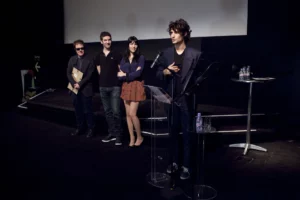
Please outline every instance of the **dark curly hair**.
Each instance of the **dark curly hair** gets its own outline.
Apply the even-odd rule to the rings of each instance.
[[[134,53],[133,61],[134,59],[137,62],[138,61],[141,54],[140,51],[140,47],[138,39],[134,36],[130,36],[128,39],[127,43],[127,47],[125,51],[124,56],[123,56],[126,62],[129,62],[130,51],[129,50],[129,44],[133,42],[135,42],[137,44],[137,48],[135,52]]]
[[[171,31],[172,30],[177,33],[180,33],[184,38],[185,43],[187,43],[190,39],[191,34],[192,30],[190,28],[189,24],[183,19],[179,19],[175,21],[171,21],[170,23],[167,31],[168,31],[170,35]]]

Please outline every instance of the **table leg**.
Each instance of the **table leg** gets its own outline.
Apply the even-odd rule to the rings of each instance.
[[[252,91],[253,83],[250,83],[249,89],[248,104],[248,109],[247,124],[246,141],[246,143],[242,143],[234,144],[229,145],[229,147],[245,148],[243,154],[246,155],[249,149],[255,150],[262,151],[266,152],[268,150],[264,148],[256,145],[252,145],[250,142],[251,138],[251,124],[252,106]]]

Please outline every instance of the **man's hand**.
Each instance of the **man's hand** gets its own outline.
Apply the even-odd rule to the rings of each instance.
[[[180,69],[179,70],[178,66],[174,66],[175,62],[172,63],[172,64],[168,66],[168,69],[173,71],[177,73]]]
[[[75,89],[80,89],[80,87],[78,83],[75,83],[74,86]]]
[[[100,66],[96,66],[99,76],[101,72],[101,67]]]
[[[172,74],[170,70],[174,71],[176,74],[180,69],[179,70],[178,66],[174,66],[175,62],[172,63],[172,64],[168,66],[168,68],[163,70],[164,75],[171,75]]]
[[[164,68],[163,73],[166,77],[166,75],[171,75],[171,73],[169,69],[165,69]]]
[[[124,72],[120,70],[117,74],[118,77],[121,77],[126,76],[126,72],[125,74]]]

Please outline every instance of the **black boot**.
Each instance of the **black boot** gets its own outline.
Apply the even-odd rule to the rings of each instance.
[[[73,132],[70,134],[73,136],[81,135],[83,132],[83,130],[82,129],[78,129],[78,128]]]
[[[86,137],[89,138],[93,137],[94,136],[94,132],[93,129],[88,129],[87,133],[85,134],[87,134]]]

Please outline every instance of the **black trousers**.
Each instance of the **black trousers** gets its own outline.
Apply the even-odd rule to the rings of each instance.
[[[76,118],[77,124],[77,128],[82,130],[84,129],[85,121],[86,119],[88,129],[94,129],[95,126],[94,117],[92,106],[92,96],[88,97],[85,96],[80,92],[79,91],[77,95],[73,93],[71,94],[72,96],[73,104],[75,111]]]
[[[192,132],[191,134],[193,120],[192,118],[192,114],[190,106],[188,106],[188,102],[185,98],[181,98],[178,103],[179,103],[179,107],[178,105],[174,105],[174,109],[173,113],[170,105],[168,105],[168,119],[169,125],[171,128],[171,132],[169,136],[169,152],[170,158],[169,162],[171,163],[174,162],[178,164],[180,159],[178,158],[182,156],[183,160],[183,161],[182,165],[185,167],[190,168],[191,161],[190,157],[191,151],[191,144]],[[179,133],[182,132],[182,144],[179,144]],[[180,147],[181,145],[183,148],[183,152],[179,151]],[[173,119],[173,125],[170,124]]]

